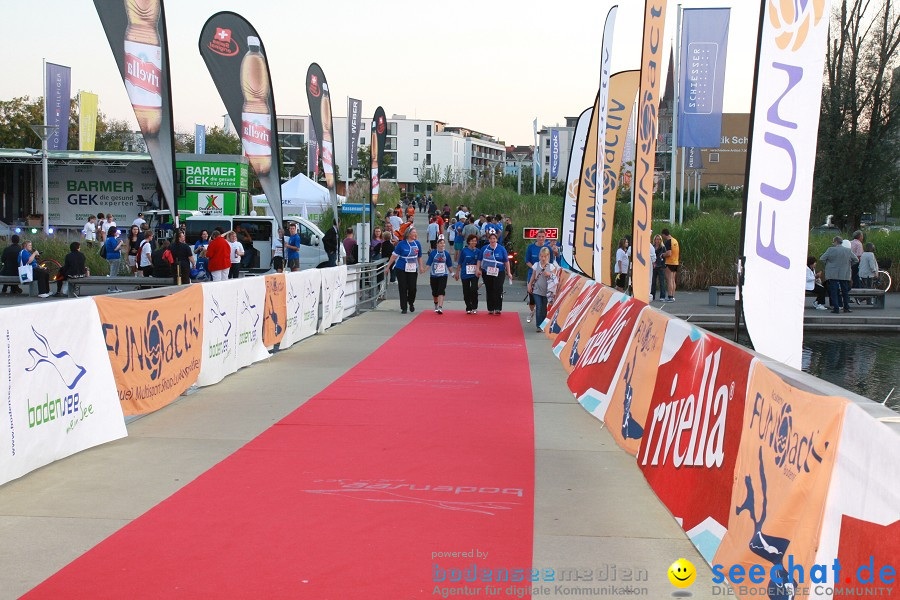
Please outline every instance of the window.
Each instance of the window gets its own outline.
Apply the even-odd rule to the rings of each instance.
[[[425,159],[426,165],[431,165],[431,154],[426,154],[426,158]]]
[[[361,136],[360,139],[359,144],[361,145],[365,145],[366,143],[366,136]]]
[[[417,176],[419,175],[419,170],[418,168],[414,168],[413,171],[414,171],[414,175]]]
[[[430,124],[426,126],[426,134],[429,138],[432,134],[432,124],[431,126]]]
[[[719,185],[717,184],[710,184],[707,186],[709,190],[716,191],[719,189]]]
[[[298,223],[298,233],[300,236],[302,245],[312,246],[312,238],[314,234],[312,232],[309,228],[301,223]]]
[[[720,161],[720,157],[718,152],[710,152],[708,156],[708,161],[711,163],[719,163]]]
[[[550,138],[547,138],[545,141],[545,147],[549,148],[550,146]]]
[[[429,139],[427,140],[426,141],[426,151],[431,151],[431,142],[433,142]]]
[[[418,128],[420,127],[419,124],[414,124],[414,132],[419,132],[420,129]]]
[[[414,139],[414,146],[417,147],[419,146],[419,139]]]
[[[391,136],[396,136],[397,134],[397,123],[395,122],[389,122],[388,125],[388,135]]]
[[[419,159],[419,157],[418,153],[413,153],[413,159],[414,161],[418,161]]]

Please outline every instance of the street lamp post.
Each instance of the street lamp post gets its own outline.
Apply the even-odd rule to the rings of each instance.
[[[30,127],[35,134],[41,139],[42,145],[42,167],[43,199],[44,235],[50,235],[49,214],[48,170],[48,153],[47,140],[59,127],[55,125],[45,125],[31,124]]]

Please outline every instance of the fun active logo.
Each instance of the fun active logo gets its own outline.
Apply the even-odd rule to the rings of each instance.
[[[211,300],[212,305],[208,310],[206,322],[214,333],[211,338],[207,351],[207,358],[215,358],[221,356],[228,356],[231,351],[229,334],[232,328],[232,317],[225,308],[223,308],[216,297],[212,295]]]
[[[777,33],[775,39],[776,45],[784,51],[790,47],[791,51],[796,51],[806,42],[811,27],[818,26],[824,12],[825,0],[769,0],[768,4],[770,20]]]
[[[30,395],[26,400],[26,408],[29,430],[58,421],[67,420],[66,434],[93,412],[93,407],[82,403],[78,385],[88,373],[87,368],[78,363],[68,350],[54,351],[49,338],[32,326],[33,343],[26,351],[32,363],[23,370],[45,383],[42,387],[49,389],[60,385],[65,389],[55,393],[45,392],[43,402],[39,400],[33,405]],[[56,384],[46,385],[48,378]]]

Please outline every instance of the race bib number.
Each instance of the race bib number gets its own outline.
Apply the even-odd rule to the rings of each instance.
[[[476,265],[467,265],[466,264],[465,269],[466,274],[470,275],[474,275],[475,273]]]
[[[446,274],[446,264],[444,263],[435,263],[434,266],[434,271],[435,275],[442,275]]]
[[[486,273],[490,276],[498,276],[499,274],[499,267],[487,267]]]
[[[406,261],[405,268],[405,272],[410,273],[416,273],[417,271],[417,265],[415,261],[410,259]]]

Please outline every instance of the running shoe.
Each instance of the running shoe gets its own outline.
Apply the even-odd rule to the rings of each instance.
[[[442,315],[443,311],[442,312],[442,308],[439,307],[436,311],[437,314]]]
[[[406,309],[402,309],[401,312],[401,314],[407,314],[407,310]]]
[[[411,312],[415,312],[415,308],[413,304],[411,302],[409,306],[409,311]]]
[[[528,316],[526,320],[527,323],[531,323],[533,318],[533,314]]]

